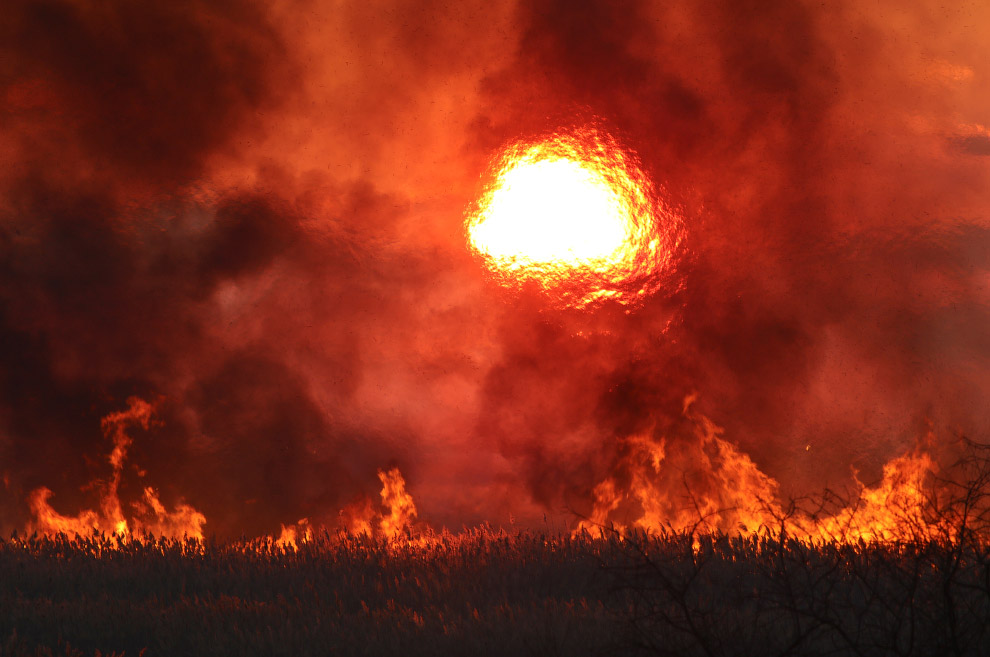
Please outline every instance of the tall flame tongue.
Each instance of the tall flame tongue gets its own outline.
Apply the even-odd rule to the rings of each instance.
[[[650,183],[628,152],[599,130],[587,128],[559,133],[535,141],[510,144],[495,161],[490,183],[467,217],[466,228],[472,250],[481,257],[500,284],[513,288],[535,283],[549,295],[555,305],[584,307],[610,298],[631,306],[660,287],[662,276],[669,268],[677,230],[677,218],[660,204]]]
[[[134,441],[127,431],[129,427],[137,426],[149,429],[155,406],[136,397],[128,399],[128,409],[105,416],[101,423],[104,432],[114,443],[108,460],[113,470],[109,480],[95,482],[100,491],[100,510],[85,509],[74,516],[62,515],[51,506],[52,491],[44,487],[34,490],[28,497],[34,520],[27,526],[27,531],[51,535],[61,533],[86,536],[96,532],[106,532],[118,537],[151,533],[157,536],[203,538],[202,526],[207,522],[205,516],[190,505],[180,502],[171,513],[165,508],[154,487],[144,487],[142,499],[131,502],[130,518],[126,517],[120,495],[122,475],[128,449]]]

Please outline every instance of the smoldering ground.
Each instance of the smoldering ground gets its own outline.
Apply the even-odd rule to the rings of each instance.
[[[436,525],[540,518],[544,509],[583,508],[622,438],[641,430],[681,436],[683,398],[696,391],[699,407],[790,493],[848,482],[852,466],[867,480],[928,430],[945,442],[960,434],[984,440],[988,423],[988,174],[987,9],[975,2],[957,7],[794,3],[457,3],[274,4],[185,2],[159,6],[15,1],[2,17],[0,161],[0,462],[4,527],[24,526],[28,492],[44,484],[65,513],[90,502],[88,483],[104,475],[109,447],[98,420],[136,395],[156,402],[157,424],[136,433],[122,492],[154,484],[166,502],[184,498],[207,515],[207,532],[261,534],[302,516],[332,525],[341,506],[377,490],[376,468],[399,465],[425,519]],[[590,312],[551,310],[536,293],[508,294],[493,285],[465,247],[462,221],[489,158],[507,139],[553,129],[585,116],[599,116],[631,150],[685,221],[685,236],[669,286],[634,312],[607,305]]]

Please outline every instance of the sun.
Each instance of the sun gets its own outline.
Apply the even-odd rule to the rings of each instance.
[[[603,176],[582,162],[563,158],[537,160],[525,159],[516,163],[503,173],[501,184],[494,191],[479,223],[472,227],[471,236],[476,248],[489,256],[515,266],[558,263],[579,266],[608,258],[620,250],[629,239],[629,220],[619,196]]]
[[[546,292],[555,305],[584,307],[609,298],[625,304],[636,304],[656,288],[670,260],[676,218],[660,204],[654,189],[631,153],[619,147],[609,136],[591,127],[556,133],[533,141],[510,144],[500,153],[480,201],[467,213],[466,230],[471,250],[478,255],[498,282],[509,288],[534,283]]]

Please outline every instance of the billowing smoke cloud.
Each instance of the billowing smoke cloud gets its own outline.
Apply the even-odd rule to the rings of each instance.
[[[378,489],[377,468],[400,466],[423,518],[438,525],[539,518],[542,510],[584,509],[624,437],[646,429],[677,434],[685,395],[698,392],[698,406],[790,493],[846,481],[853,466],[868,480],[930,427],[937,436],[986,439],[990,257],[990,83],[984,34],[990,15],[978,2],[954,14],[934,3],[913,7],[796,3],[511,3],[300,5],[182,2],[162,6],[14,1],[0,22],[0,348],[0,526],[24,526],[28,491],[47,485],[65,513],[90,502],[86,483],[105,475],[108,446],[98,419],[135,396],[155,402],[157,423],[135,433],[121,490],[153,484],[168,504],[183,497],[208,517],[207,532],[261,534],[303,516],[332,525],[341,507]],[[537,295],[501,293],[465,250],[461,221],[487,160],[504,141],[588,118],[597,116],[630,147],[684,218],[687,236],[673,286],[637,310],[550,311]]]

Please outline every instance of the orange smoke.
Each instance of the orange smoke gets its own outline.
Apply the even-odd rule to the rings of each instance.
[[[661,286],[663,273],[669,269],[678,231],[678,218],[660,202],[649,179],[639,168],[634,157],[603,132],[591,127],[553,134],[532,142],[519,142],[507,146],[496,161],[490,183],[467,217],[466,228],[470,245],[500,283],[510,288],[535,283],[559,305],[585,306],[608,299],[634,305]]]
[[[85,509],[73,516],[62,515],[49,504],[53,491],[44,487],[33,490],[28,500],[33,519],[27,529],[29,533],[35,531],[46,534],[89,535],[95,532],[102,532],[120,536],[152,534],[160,536],[203,538],[202,526],[206,523],[205,516],[190,505],[179,503],[171,513],[162,504],[154,487],[144,487],[141,498],[131,503],[131,517],[125,516],[120,496],[121,475],[129,447],[133,440],[127,431],[130,426],[138,426],[146,430],[151,422],[154,408],[150,403],[131,396],[126,410],[109,414],[101,420],[101,425],[105,435],[112,440],[113,448],[108,458],[113,472],[108,480],[96,483],[100,496],[100,510]]]

